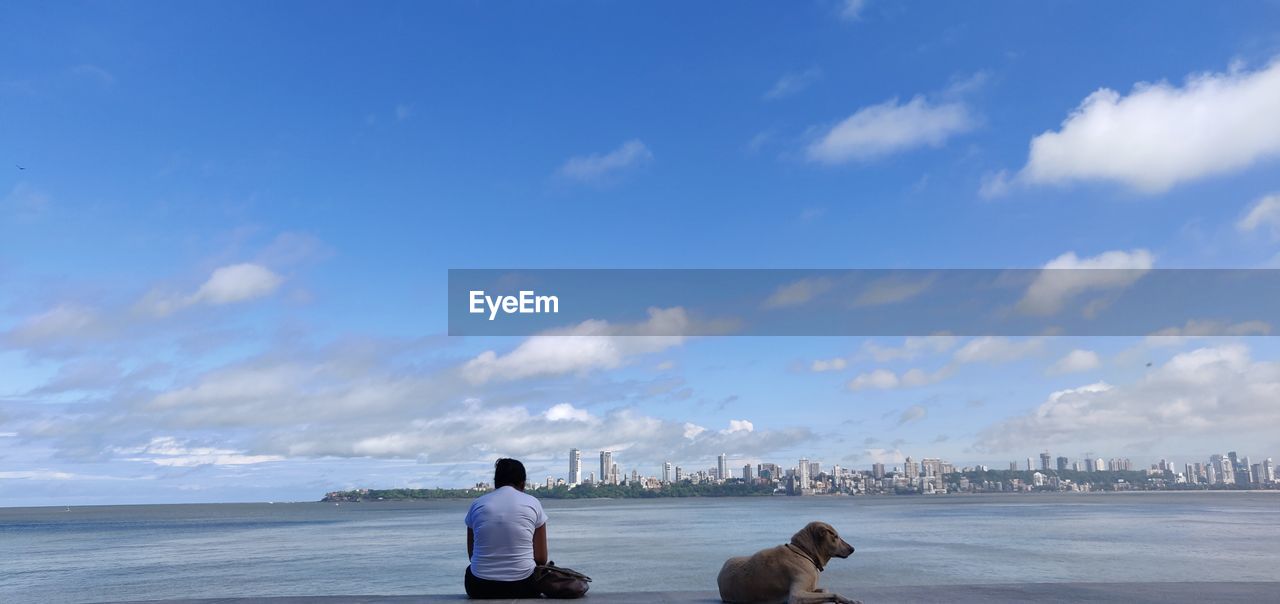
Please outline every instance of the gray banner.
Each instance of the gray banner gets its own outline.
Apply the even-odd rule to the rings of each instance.
[[[641,336],[770,335],[821,336],[1018,335],[1268,335],[1280,316],[1280,269],[866,269],[844,270],[766,269],[450,269],[448,277],[449,335],[523,336],[532,334]]]

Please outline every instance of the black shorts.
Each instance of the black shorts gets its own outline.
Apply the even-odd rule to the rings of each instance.
[[[468,596],[473,599],[528,598],[538,598],[542,596],[537,588],[532,574],[527,578],[517,581],[497,581],[479,578],[472,574],[470,566],[468,566],[465,573],[464,582],[465,590]]]

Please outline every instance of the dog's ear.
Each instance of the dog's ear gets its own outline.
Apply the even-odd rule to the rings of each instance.
[[[820,543],[824,542],[833,538],[838,538],[835,529],[829,524],[821,522],[813,522],[807,527],[812,533],[814,541]]]
[[[822,541],[822,536],[817,528],[823,523],[815,522],[811,522],[804,527],[792,536],[791,543],[808,552],[816,552]]]

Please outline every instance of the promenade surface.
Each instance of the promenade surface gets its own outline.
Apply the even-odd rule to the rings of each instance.
[[[911,604],[948,604],[961,603],[1004,604],[1102,602],[1122,602],[1126,604],[1205,604],[1274,602],[1280,591],[1280,582],[1188,582],[1184,583],[1045,583],[902,587],[868,586],[839,592],[847,597],[861,600],[866,604],[894,603]],[[164,604],[421,604],[459,603],[468,601],[464,595],[422,595],[418,596],[352,596],[233,598],[166,600]],[[715,592],[661,592],[593,593],[586,596],[585,601],[613,604],[711,604],[720,602]],[[489,600],[496,603],[531,602],[536,600]]]

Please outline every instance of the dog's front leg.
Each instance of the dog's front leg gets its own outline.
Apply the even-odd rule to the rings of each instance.
[[[827,603],[848,604],[862,604],[860,602],[846,598],[840,595],[819,589],[811,591],[798,589],[791,592],[788,600],[788,604],[823,604]]]

